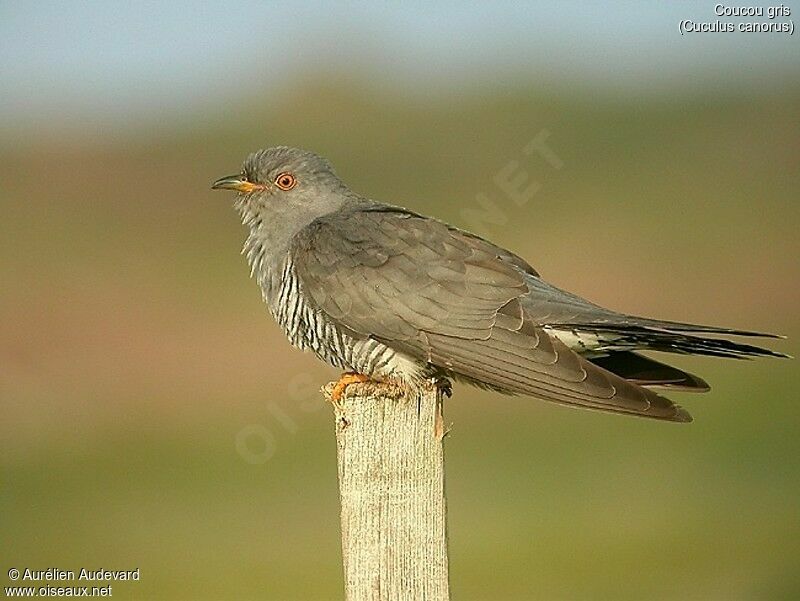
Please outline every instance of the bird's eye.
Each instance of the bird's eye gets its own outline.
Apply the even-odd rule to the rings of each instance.
[[[296,179],[291,173],[285,172],[278,175],[275,180],[275,184],[282,190],[287,191],[295,187],[297,183]]]

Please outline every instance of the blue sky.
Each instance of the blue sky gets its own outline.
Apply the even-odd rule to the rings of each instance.
[[[0,124],[34,121],[39,113],[56,111],[66,121],[90,114],[119,120],[131,112],[176,112],[254,90],[264,90],[300,72],[358,66],[389,82],[419,90],[455,83],[478,84],[487,77],[509,74],[562,78],[591,85],[632,89],[700,85],[705,77],[757,85],[785,77],[797,81],[800,62],[800,34],[698,34],[680,37],[677,23],[684,18],[712,21],[715,2],[588,2],[448,3],[408,2],[389,4],[265,2],[230,1],[221,3],[1,2],[0,12]]]

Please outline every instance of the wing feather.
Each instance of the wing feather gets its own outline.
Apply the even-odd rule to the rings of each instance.
[[[528,308],[529,280],[536,272],[522,260],[484,240],[438,222],[395,209],[360,208],[318,219],[294,239],[293,258],[302,286],[315,307],[356,335],[377,339],[391,347],[424,361],[453,376],[512,394],[527,394],[563,404],[676,421],[689,421],[687,413],[664,398],[583,359],[542,328]]]

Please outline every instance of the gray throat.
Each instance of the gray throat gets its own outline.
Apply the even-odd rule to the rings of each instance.
[[[239,207],[243,221],[250,231],[243,249],[251,270],[251,275],[259,284],[265,301],[272,315],[291,343],[299,349],[312,351],[322,360],[341,369],[368,374],[395,375],[417,382],[427,374],[415,361],[400,356],[398,352],[378,341],[343,330],[339,325],[308,303],[298,276],[291,251],[293,238],[316,219],[328,213],[306,214],[298,221],[297,214],[288,215],[285,210],[272,212],[269,224],[246,207]],[[283,227],[273,227],[277,223]]]
[[[279,203],[269,199],[240,199],[236,205],[243,223],[248,229],[248,235],[242,250],[250,267],[250,273],[256,280],[261,288],[264,299],[274,314],[274,304],[278,299],[285,275],[284,271],[291,263],[289,255],[292,241],[296,235],[318,218],[340,209],[345,202],[345,197],[331,196],[327,198],[318,198],[313,202],[299,206],[295,203]]]

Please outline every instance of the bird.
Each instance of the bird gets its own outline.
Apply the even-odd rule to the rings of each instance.
[[[314,355],[343,372],[332,393],[337,402],[350,384],[369,381],[391,382],[413,389],[434,382],[460,381],[503,394],[528,396],[568,406],[674,422],[692,422],[690,413],[655,390],[705,392],[711,388],[702,378],[640,353],[650,351],[742,359],[760,356],[789,357],[783,353],[731,340],[730,336],[783,338],[774,334],[646,318],[612,311],[550,284],[523,258],[484,238],[414,211],[366,198],[351,190],[337,175],[329,161],[314,153],[287,146],[274,146],[249,154],[238,174],[215,180],[211,189],[236,191],[234,204],[248,233],[242,250],[269,310],[291,344]]]

